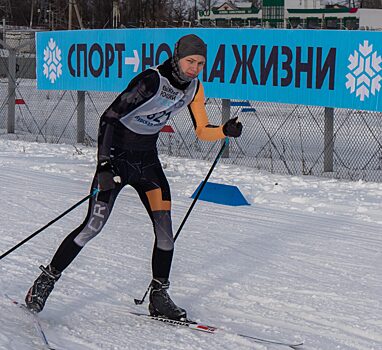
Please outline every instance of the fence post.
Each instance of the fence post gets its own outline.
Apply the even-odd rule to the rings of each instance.
[[[325,111],[324,113],[325,117],[324,138],[324,172],[333,172],[333,163],[334,141],[333,129],[334,113],[334,108],[325,107]]]
[[[16,52],[13,48],[8,48],[9,55],[8,58],[8,109],[7,132],[10,133],[15,133],[15,111],[16,89]]]
[[[85,91],[77,91],[77,143],[84,143],[85,137]]]
[[[222,125],[230,119],[230,109],[231,103],[230,99],[222,99]],[[229,158],[229,149],[230,145],[228,144],[225,148],[222,155],[222,158]],[[222,146],[225,142],[225,139],[222,139]]]

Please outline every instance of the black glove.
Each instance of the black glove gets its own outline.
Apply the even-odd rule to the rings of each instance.
[[[235,118],[228,120],[223,126],[223,134],[229,137],[238,137],[241,135],[242,131],[242,123],[238,121],[238,117],[235,117]]]
[[[120,176],[116,175],[116,174],[110,161],[109,159],[98,164],[97,169],[98,183],[98,187],[100,191],[106,191],[111,190],[115,188],[116,184],[121,182],[121,180]]]

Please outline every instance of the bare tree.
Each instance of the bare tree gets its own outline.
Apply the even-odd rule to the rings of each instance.
[[[213,7],[217,6],[219,0],[198,0],[198,9],[203,10],[209,10]]]
[[[138,0],[132,1],[126,0],[122,2],[121,7],[121,23],[128,27],[140,27],[143,21],[143,7],[144,5],[142,0]]]
[[[169,0],[146,0],[141,2],[145,3],[143,5],[143,16],[144,20],[152,26],[156,26],[159,22],[162,22],[168,20],[169,16]]]
[[[187,20],[187,21],[191,20],[193,16],[192,17],[193,10],[190,6],[186,7],[183,0],[172,0],[171,3],[172,11],[171,15],[172,19],[180,23]]]
[[[181,24],[185,21],[193,22],[196,18],[196,10],[209,10],[221,3],[221,0],[194,0],[190,1],[178,0],[118,0],[118,4],[121,17],[121,25],[128,27],[141,27],[145,26],[154,27],[163,27],[177,23]],[[6,16],[7,22],[18,25],[29,26],[31,22],[34,27],[39,26],[54,29],[66,29],[68,24],[68,14],[69,0],[0,0],[0,15]],[[113,24],[112,18],[113,14],[113,1],[97,0],[77,0],[77,4],[79,8],[83,23],[86,28],[112,28]],[[259,6],[262,0],[251,0],[255,6]],[[382,0],[363,0],[366,2],[379,2]],[[72,28],[79,28],[78,23],[74,22]],[[231,0],[234,3],[240,4],[239,0],[235,1]]]
[[[77,1],[80,8],[81,15],[86,27],[95,28],[112,28],[112,19],[113,3],[112,1],[94,0],[90,0],[82,1]]]

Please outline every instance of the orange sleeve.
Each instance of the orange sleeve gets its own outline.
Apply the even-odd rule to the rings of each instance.
[[[222,129],[223,127],[222,125],[218,126],[211,125],[208,118],[205,107],[205,98],[203,85],[199,81],[199,86],[196,94],[193,100],[189,106],[189,108],[195,129],[195,133],[199,139],[207,141],[213,141],[221,139],[225,137]]]

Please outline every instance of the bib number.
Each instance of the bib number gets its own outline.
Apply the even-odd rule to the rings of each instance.
[[[155,122],[158,124],[160,124],[166,122],[169,118],[171,114],[171,112],[169,112],[163,111],[163,112],[147,115],[146,118],[151,121]],[[165,119],[163,122],[163,117],[165,117]]]

